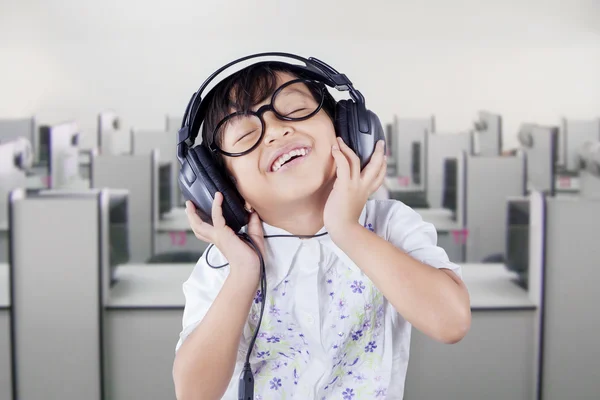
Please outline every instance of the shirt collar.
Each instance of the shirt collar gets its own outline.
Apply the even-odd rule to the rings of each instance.
[[[294,236],[289,232],[283,229],[268,224],[263,221],[262,223],[263,231],[265,236],[276,236],[281,235],[284,237],[272,237],[264,239],[265,245],[265,253],[264,258],[268,289],[274,288],[282,282],[288,274],[295,257],[301,245],[304,240],[316,240],[330,247],[342,261],[350,266],[355,265],[345,253],[333,242],[328,234],[314,238],[302,239]],[[367,227],[366,204],[359,217],[359,223],[363,226]],[[326,232],[326,228],[322,227],[316,234],[321,234]]]

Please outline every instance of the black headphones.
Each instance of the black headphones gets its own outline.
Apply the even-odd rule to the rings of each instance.
[[[211,212],[214,196],[217,191],[223,193],[223,214],[228,226],[237,234],[248,222],[248,214],[244,207],[244,201],[231,181],[216,164],[206,145],[193,146],[206,114],[208,101],[202,101],[211,98],[210,92],[203,97],[202,94],[210,82],[227,68],[249,59],[263,57],[282,57],[302,62],[306,65],[288,64],[291,69],[301,72],[303,76],[323,83],[340,91],[348,91],[351,99],[337,101],[335,109],[334,123],[336,134],[360,157],[362,169],[368,163],[378,140],[385,140],[384,132],[380,121],[376,114],[366,109],[364,96],[353,87],[352,83],[345,75],[341,74],[325,63],[312,57],[307,59],[290,53],[269,52],[249,55],[230,62],[213,73],[193,95],[186,108],[181,127],[178,133],[177,154],[181,167],[178,179],[180,188],[185,199],[193,202],[199,215],[204,221],[212,224]]]

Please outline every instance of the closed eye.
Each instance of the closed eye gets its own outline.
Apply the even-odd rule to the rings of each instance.
[[[306,110],[306,108],[300,108],[302,109],[298,109],[287,114],[284,116],[288,117],[298,112]]]
[[[236,140],[234,144],[236,144],[255,132],[256,131],[255,129],[243,135],[239,138]]]

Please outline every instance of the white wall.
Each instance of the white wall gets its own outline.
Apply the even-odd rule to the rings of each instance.
[[[367,98],[368,106],[379,114],[384,123],[391,120],[393,114],[406,117],[436,116],[438,131],[469,130],[479,108],[497,112],[504,116],[505,145],[516,145],[516,130],[522,121],[557,124],[560,117],[591,118],[600,115],[600,0],[545,1],[503,0],[337,1],[259,1],[177,0],[157,3],[139,0],[106,0],[101,3],[87,0],[0,0],[0,117],[36,114],[43,123],[75,117],[89,136],[85,143],[89,147],[95,139],[96,115],[101,109],[114,108],[123,116],[124,127],[163,128],[165,113],[181,115],[190,96],[210,72],[231,59],[255,51],[278,50],[318,57],[347,74]]]

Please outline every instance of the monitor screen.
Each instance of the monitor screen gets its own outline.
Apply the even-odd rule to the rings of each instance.
[[[171,193],[172,183],[172,171],[171,173],[172,163],[166,163],[159,166],[159,180],[158,184],[159,192],[159,215],[167,213],[172,209]]]
[[[421,142],[417,141],[413,141],[411,148],[411,156],[412,164],[411,168],[412,180],[414,184],[419,185],[421,184]]]
[[[522,275],[522,279],[526,274],[528,269],[529,251],[529,235],[530,205],[528,199],[512,200],[508,202],[507,225],[506,248],[506,265],[508,269]]]
[[[51,126],[41,126],[39,129],[39,155],[38,162],[40,166],[49,167],[50,159],[50,146]]]
[[[111,280],[114,284],[114,271],[116,266],[126,264],[130,259],[129,237],[128,226],[128,207],[127,196],[121,196],[111,195],[109,207],[109,261],[111,272]]]
[[[444,161],[443,193],[442,207],[450,210],[456,213],[458,200],[458,162],[457,158],[446,158]]]
[[[394,147],[393,130],[393,124],[387,124],[386,127],[386,145],[387,155],[390,157],[394,157],[395,153],[395,151],[393,151]]]

